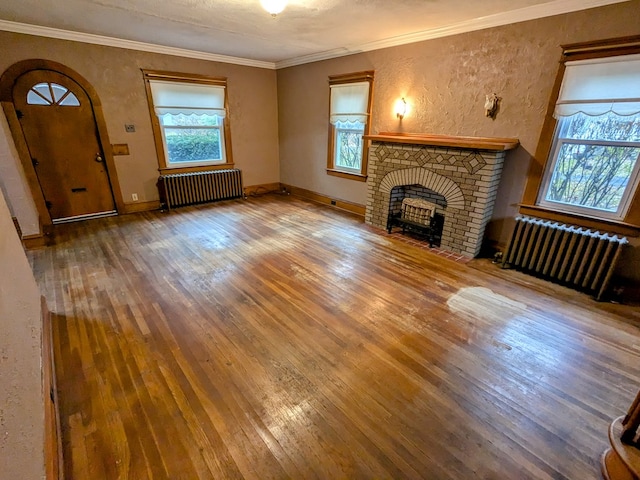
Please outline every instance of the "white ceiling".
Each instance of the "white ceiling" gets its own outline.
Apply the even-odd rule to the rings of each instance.
[[[109,44],[108,40],[100,41],[104,37],[250,60],[264,66],[280,67],[430,38],[573,11],[628,0],[290,0],[285,10],[274,19],[260,7],[260,0],[0,0],[0,29]],[[99,35],[100,38],[80,35],[76,33]],[[27,28],[24,24],[50,29]]]

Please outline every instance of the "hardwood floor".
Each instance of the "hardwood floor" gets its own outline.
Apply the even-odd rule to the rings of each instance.
[[[640,383],[640,312],[630,307],[599,304],[583,295],[478,261],[464,265],[440,257],[363,225],[356,217],[288,197],[269,196],[162,213],[150,212],[56,226],[57,245],[29,252],[35,274],[52,311],[66,479],[341,479],[371,478],[484,479],[599,479],[599,456],[606,447],[608,422],[627,411]]]

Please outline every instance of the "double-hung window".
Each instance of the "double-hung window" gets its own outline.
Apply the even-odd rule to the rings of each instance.
[[[608,220],[624,220],[638,185],[640,165],[640,55],[619,55],[603,58],[596,58],[566,62],[563,79],[554,113],[557,122],[552,146],[543,178],[537,205],[554,210]]]
[[[327,172],[332,175],[361,180],[365,181],[367,164],[366,157],[367,153],[363,136],[369,133],[372,94],[373,72],[362,72],[353,74],[333,76],[329,77],[330,91],[329,142]]]
[[[159,162],[161,169],[189,168],[227,166],[231,163],[228,153],[229,149],[227,144],[229,139],[226,103],[226,79],[180,76],[159,72],[145,72],[154,127],[159,154]]]

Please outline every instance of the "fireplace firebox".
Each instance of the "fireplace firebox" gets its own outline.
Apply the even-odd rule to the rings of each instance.
[[[436,212],[437,205],[421,198],[403,197],[401,204],[400,212],[394,213],[390,212],[388,217],[387,226],[388,233],[391,233],[394,227],[400,227],[403,233],[409,232],[413,232],[426,237],[430,247],[433,247],[435,242],[439,244],[441,237],[442,227],[444,223],[444,218],[442,214]]]

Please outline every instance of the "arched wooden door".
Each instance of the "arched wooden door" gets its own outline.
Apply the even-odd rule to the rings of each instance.
[[[81,86],[72,79],[58,72],[47,70],[31,70],[18,77],[13,87],[13,101],[17,115],[51,219],[54,223],[116,213],[113,193],[99,138],[95,116],[90,99]]]

